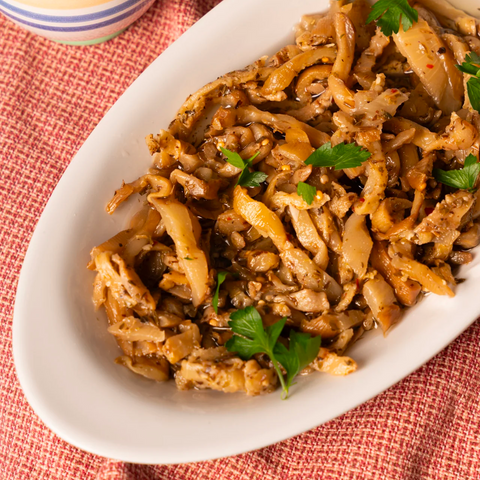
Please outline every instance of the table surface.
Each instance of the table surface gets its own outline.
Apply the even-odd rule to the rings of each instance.
[[[14,299],[21,266],[32,232],[55,186],[72,158],[106,112],[133,81],[170,43],[220,0],[158,0],[151,9],[120,37],[101,45],[89,47],[75,47],[56,44],[26,32],[0,16],[0,469],[2,480],[138,479],[161,480],[208,479],[378,479],[480,479],[480,324],[479,320],[439,355],[400,383],[365,404],[326,424],[304,434],[261,450],[224,459],[193,464],[166,466],[151,466],[126,464],[86,453],[66,443],[45,427],[26,402],[15,374],[11,342]]]

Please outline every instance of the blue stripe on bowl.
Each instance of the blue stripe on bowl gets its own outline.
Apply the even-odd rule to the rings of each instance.
[[[101,11],[89,14],[70,16],[60,16],[40,14],[33,12],[11,5],[3,0],[0,1],[0,10],[6,9],[8,11],[13,12],[26,17],[41,21],[60,23],[72,23],[88,21],[100,19],[120,12],[136,4],[139,0],[128,0],[121,4],[106,10]]]
[[[98,23],[73,27],[59,26],[46,25],[30,22],[15,16],[7,12],[0,8],[0,11],[9,18],[20,24],[32,27],[37,29],[56,32],[78,32],[92,30],[110,25],[129,17],[134,13],[140,10],[152,0],[145,0],[134,8],[122,14],[110,19]]]

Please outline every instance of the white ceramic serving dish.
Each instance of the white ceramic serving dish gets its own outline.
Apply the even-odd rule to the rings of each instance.
[[[135,463],[170,463],[191,462],[236,454],[265,446],[308,430],[337,416],[375,396],[419,367],[453,340],[480,315],[478,288],[480,280],[480,256],[460,271],[465,282],[459,285],[454,299],[430,295],[406,314],[402,322],[385,337],[372,331],[354,347],[350,354],[358,361],[359,371],[345,378],[316,374],[300,378],[288,401],[281,401],[280,392],[260,397],[204,391],[177,392],[174,382],[159,384],[143,379],[112,362],[119,352],[114,340],[106,331],[104,314],[94,312],[91,300],[92,273],[85,268],[90,249],[126,226],[127,220],[139,204],[136,200],[124,205],[111,217],[105,213],[104,206],[121,182],[135,179],[150,166],[150,157],[143,140],[145,135],[166,127],[188,94],[224,73],[248,64],[264,54],[271,54],[292,40],[292,27],[302,14],[327,9],[327,0],[226,0],[195,25],[156,60],[135,82],[105,116],[73,160],[54,192],[38,224],[26,256],[19,283],[15,308],[13,338],[14,355],[18,376],[28,401],[44,423],[67,442],[96,454]]]

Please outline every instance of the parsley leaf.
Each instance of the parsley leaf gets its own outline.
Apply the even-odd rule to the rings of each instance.
[[[300,181],[297,185],[297,194],[302,197],[305,202],[309,205],[311,205],[312,204],[316,194],[317,194],[317,190],[315,187],[308,184]]]
[[[470,154],[466,158],[462,169],[446,171],[441,169],[435,168],[433,171],[434,178],[439,182],[451,187],[460,189],[469,190],[473,189],[480,171],[480,164],[474,155]]]
[[[220,147],[221,152],[224,154],[227,159],[228,163],[232,164],[234,166],[243,170],[245,167],[245,162],[238,153],[234,152],[231,151],[222,147]]]
[[[469,99],[471,104],[474,109],[480,112],[480,56],[474,52],[469,53],[471,54],[466,55],[465,60],[461,65],[457,65],[457,68],[462,72],[473,76],[467,81],[467,90]]]
[[[247,167],[241,174],[237,182],[240,185],[246,187],[258,187],[261,183],[265,181],[268,176],[268,174],[261,172],[250,172]]]
[[[274,349],[274,352],[278,360],[287,372],[286,391],[287,396],[289,388],[292,384],[293,378],[315,359],[319,351],[321,343],[321,336],[312,337],[306,333],[299,333],[292,330],[290,333],[290,339],[289,350],[283,344],[277,343]]]
[[[220,287],[225,280],[229,272],[224,271],[220,271],[217,275],[217,283],[215,293],[212,300],[212,305],[216,314],[218,314],[218,307],[219,293]]]
[[[476,77],[471,77],[467,82],[467,90],[469,99],[472,106],[476,111],[480,112],[480,78]]]
[[[286,323],[286,317],[264,329],[261,316],[254,307],[248,307],[242,310],[238,310],[230,315],[231,320],[229,324],[234,334],[225,345],[228,350],[237,353],[242,359],[247,360],[257,353],[263,353],[269,356],[282,386],[283,392],[282,397],[286,399],[294,377],[304,368],[315,359],[319,351],[321,340],[320,336],[311,338],[309,334],[290,332],[290,348],[288,349],[281,343],[277,341]],[[285,379],[280,368],[280,364],[284,368],[287,374]]]
[[[247,187],[256,187],[260,186],[260,183],[264,182],[268,176],[268,174],[261,172],[250,172],[249,168],[252,164],[254,159],[258,156],[260,152],[256,152],[252,157],[244,161],[239,154],[231,151],[222,147],[219,148],[225,156],[227,160],[227,162],[238,168],[243,169],[237,181],[236,185]]]
[[[475,53],[476,52],[471,52],[465,56],[465,61],[460,65],[455,65],[461,72],[476,76],[480,69],[480,56]]]
[[[371,7],[371,11],[367,18],[367,24],[375,20],[383,33],[387,36],[389,36],[393,33],[398,33],[400,28],[400,23],[402,24],[404,32],[405,31],[412,27],[413,23],[418,21],[418,12],[408,4],[408,0],[380,0]]]
[[[230,315],[231,320],[229,324],[235,334],[226,344],[227,349],[231,351],[236,351],[243,360],[248,360],[253,355],[257,353],[265,353],[272,358],[274,347],[287,319],[285,318],[273,325],[264,329],[261,316],[254,307],[248,307],[242,310],[238,310]]]
[[[335,170],[358,167],[372,155],[360,147],[352,143],[349,144],[341,143],[332,148],[331,142],[327,142],[310,155],[305,162],[305,164],[317,167],[335,167]]]
[[[286,322],[286,317],[271,326],[264,329],[261,316],[255,308],[250,306],[242,310],[238,310],[230,315],[231,320],[229,324],[235,334],[225,344],[228,351],[237,352],[242,360],[247,360],[257,353],[264,353],[269,356],[282,386],[283,390],[288,392],[283,375],[273,352],[278,338]]]

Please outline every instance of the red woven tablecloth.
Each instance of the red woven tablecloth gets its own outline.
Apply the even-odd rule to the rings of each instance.
[[[102,45],[83,48],[59,45],[27,33],[0,16],[0,476],[1,480],[139,479],[158,480],[209,479],[412,479],[480,479],[480,325],[478,321],[438,356],[402,382],[360,407],[327,424],[295,438],[255,452],[215,461],[177,466],[146,466],[126,464],[85,453],[66,443],[47,429],[27,404],[17,380],[13,363],[11,339],[14,299],[21,266],[32,232],[51,193],[71,159],[102,117],[129,85],[168,45],[220,0],[164,0],[158,2],[135,24],[118,38]]]

